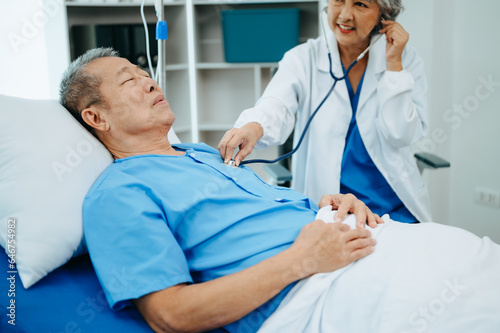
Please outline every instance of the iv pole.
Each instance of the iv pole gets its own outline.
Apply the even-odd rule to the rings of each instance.
[[[158,18],[156,29],[156,37],[158,44],[158,57],[157,66],[158,84],[162,90],[165,95],[166,91],[166,41],[168,37],[167,28],[164,12],[164,0],[156,0],[155,3],[156,10],[156,14]]]

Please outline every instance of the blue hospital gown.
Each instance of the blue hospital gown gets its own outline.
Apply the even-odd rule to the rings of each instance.
[[[182,283],[195,283],[207,281],[245,269],[281,252],[290,246],[304,225],[314,220],[318,207],[304,195],[292,190],[268,185],[247,167],[229,167],[223,163],[218,151],[204,144],[181,144],[174,147],[178,150],[184,150],[185,154],[181,156],[157,155],[142,155],[118,159],[102,173],[86,196],[83,209],[84,229],[87,244],[92,261],[110,306],[115,310],[119,310],[141,296]],[[256,331],[275,309],[292,286],[290,285],[274,298],[242,319],[226,327],[230,332],[241,331]]]

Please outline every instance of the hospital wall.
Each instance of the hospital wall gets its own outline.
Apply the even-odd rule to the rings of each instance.
[[[0,94],[37,99],[58,98],[58,84],[64,70],[69,62],[68,34],[66,27],[66,18],[63,0],[21,0],[17,1],[1,1],[0,6],[0,71],[1,75],[0,86]]]
[[[463,227],[481,236],[487,235],[500,244],[500,207],[491,207],[476,203],[474,199],[474,192],[477,186],[500,191],[500,132],[498,128],[500,123],[500,66],[498,62],[500,27],[496,17],[500,10],[500,1],[496,0],[403,0],[407,10],[400,16],[400,21],[410,33],[410,44],[417,49],[424,60],[429,84],[429,107],[430,129],[425,139],[415,145],[415,150],[432,152],[450,161],[452,168],[423,172],[431,195],[433,219],[438,222]],[[66,19],[61,0],[23,0],[19,1],[3,1],[0,5],[0,27],[3,37],[0,41],[0,72],[2,76],[0,83],[0,93],[30,98],[57,98],[57,84],[69,60],[69,52]],[[11,41],[13,33],[24,38],[16,44]],[[46,21],[37,21],[40,13],[46,13]]]
[[[472,190],[478,186],[500,191],[500,64],[498,55],[500,50],[500,26],[498,20],[500,1],[490,1],[485,5],[481,5],[481,1],[472,3],[461,0],[454,4],[457,8],[455,22],[457,33],[455,37],[454,51],[456,55],[453,70],[456,74],[453,79],[458,83],[453,92],[453,100],[464,108],[463,115],[454,114],[455,121],[452,133],[453,139],[451,154],[457,166],[451,174],[450,198],[455,206],[461,207],[461,211],[450,210],[450,218],[453,224],[466,228],[470,224],[474,224],[474,230],[481,235],[489,233],[500,243],[500,207],[492,208],[474,205],[468,209]],[[472,31],[471,26],[475,27]]]
[[[477,187],[500,192],[500,109],[500,63],[498,62],[500,27],[497,16],[500,11],[500,2],[495,0],[478,0],[473,2],[462,0],[406,0],[405,4],[407,9],[401,18],[401,22],[410,32],[410,42],[424,58],[429,85],[429,107],[430,129],[425,139],[415,145],[415,150],[422,150],[432,152],[450,161],[452,168],[423,172],[430,191],[434,220],[467,229],[481,236],[486,235],[500,243],[500,206],[494,207],[479,203],[475,199]]]

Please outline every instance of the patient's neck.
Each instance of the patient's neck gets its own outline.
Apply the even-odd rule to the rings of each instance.
[[[115,159],[120,159],[132,156],[145,155],[153,154],[160,155],[176,155],[178,156],[186,154],[182,151],[177,151],[171,145],[167,147],[155,147],[149,146],[137,147],[134,149],[123,149],[112,147],[108,147],[108,149]]]
[[[151,138],[146,139],[139,137],[115,138],[104,136],[101,139],[102,143],[106,146],[115,159],[119,159],[133,156],[153,154],[164,155],[176,155],[178,156],[186,154],[184,152],[175,150],[170,143],[166,135],[160,137],[151,139]]]

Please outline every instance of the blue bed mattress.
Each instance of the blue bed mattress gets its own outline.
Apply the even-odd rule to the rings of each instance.
[[[84,255],[73,259],[47,276],[27,290],[23,288],[19,276],[15,274],[15,296],[9,297],[10,284],[8,270],[8,258],[4,251],[0,248],[0,332],[52,333],[119,332],[153,332],[136,308],[130,307],[118,312],[112,312],[106,301],[88,255]],[[12,319],[7,315],[12,311],[8,308],[12,299],[15,299],[15,326],[7,322]]]

